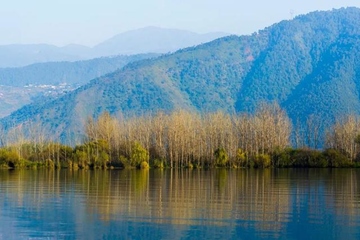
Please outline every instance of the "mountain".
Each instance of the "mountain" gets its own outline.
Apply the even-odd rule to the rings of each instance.
[[[135,30],[134,30],[119,34],[106,41],[95,46],[93,49],[96,55],[100,55],[104,56],[111,55],[115,53],[128,54],[135,54],[151,52],[156,53],[163,53],[172,52],[182,48],[193,46],[208,42],[215,39],[229,35],[226,33],[216,33],[198,34],[193,32],[181,30],[160,28],[156,27],[147,27]]]
[[[159,54],[139,54],[137,55],[122,55],[111,57],[104,57],[87,60],[71,62],[55,62],[39,63],[17,68],[0,68],[0,84],[10,86],[19,86],[32,85],[47,84],[51,85],[55,84],[66,83],[72,85],[82,85],[89,82],[89,80],[96,78],[121,68],[131,62],[149,58],[153,58],[159,56]]]
[[[75,61],[84,59],[91,58],[88,52],[92,49],[82,46],[74,47],[57,47],[52,45],[44,44],[13,44],[11,45],[0,45],[0,68],[11,67],[19,67],[29,65],[35,63],[41,62],[62,61]]]
[[[160,110],[171,111],[178,108],[201,112],[221,110],[233,113],[254,111],[259,103],[277,101],[289,114],[294,121],[298,119],[304,123],[309,115],[319,116],[321,120],[329,124],[337,117],[350,113],[360,114],[360,71],[359,67],[360,39],[360,8],[343,8],[338,10],[315,12],[299,16],[291,20],[278,23],[248,36],[231,36],[218,39],[198,46],[185,49],[153,59],[134,62],[117,71],[93,80],[88,84],[58,99],[38,105],[29,105],[15,112],[10,116],[1,120],[4,127],[35,121],[55,136],[60,136],[63,140],[81,136],[83,126],[88,116],[96,117],[105,110],[113,114],[141,114]]]
[[[45,98],[53,97],[57,97],[84,84],[88,83],[92,79],[116,70],[131,62],[154,57],[159,56],[159,54],[141,54],[139,55],[106,57],[83,61],[71,62],[59,62],[39,63],[19,68],[0,68],[0,117],[4,117],[19,108],[32,102],[44,101]]]
[[[360,114],[360,34],[357,33],[351,36],[347,35],[340,35],[320,56],[318,64],[313,68],[312,72],[301,81],[283,103],[286,107],[289,113],[293,118],[297,117],[301,120],[302,116],[307,116],[314,114],[319,116],[323,119],[332,122],[335,117],[340,117],[353,113]],[[298,111],[303,114],[298,116]]]
[[[125,32],[117,35],[93,47],[88,47],[80,45],[72,44],[62,47],[45,44],[27,44],[0,45],[0,68],[13,67],[21,67],[35,63],[65,61],[74,61],[85,60],[107,56],[123,55],[149,53],[165,53],[172,52],[179,49],[196,45],[207,42],[230,34],[222,33],[217,33],[199,34],[183,30],[159,28],[155,27],[147,27],[141,29]]]

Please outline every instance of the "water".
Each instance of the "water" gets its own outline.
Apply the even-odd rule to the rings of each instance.
[[[0,239],[190,239],[360,239],[360,169],[316,169],[232,170],[216,169],[214,170],[162,170],[139,171],[133,170],[125,171],[56,171],[38,170],[0,171]]]

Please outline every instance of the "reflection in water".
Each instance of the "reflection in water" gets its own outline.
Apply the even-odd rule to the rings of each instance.
[[[134,239],[149,238],[158,239],[201,238],[243,239],[260,238],[308,239],[315,238],[331,238],[354,239],[360,238],[360,194],[358,184],[360,176],[360,171],[356,169],[271,169],[259,170],[253,169],[237,170],[214,169],[216,170],[164,170],[82,171],[38,171],[34,170],[0,171],[0,239],[16,236],[30,238],[42,237],[95,239],[102,238],[125,238]]]

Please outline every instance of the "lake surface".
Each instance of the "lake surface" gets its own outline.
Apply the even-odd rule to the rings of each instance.
[[[0,239],[176,239],[360,239],[360,169],[293,169],[233,170],[215,169],[213,170],[155,170],[145,171],[137,170],[61,171],[40,170],[0,171]]]

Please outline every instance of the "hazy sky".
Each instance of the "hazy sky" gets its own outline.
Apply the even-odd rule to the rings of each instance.
[[[167,28],[174,28],[188,30],[200,33],[219,31],[237,34],[249,34],[284,19],[289,19],[293,16],[317,10],[328,10],[335,8],[350,6],[360,7],[360,0],[354,0],[251,0],[245,1],[239,0],[114,0],[9,0],[2,0],[0,11],[0,44],[23,43],[47,43],[62,46],[67,44],[74,43],[92,46],[117,34],[125,31],[150,26],[155,26]]]

